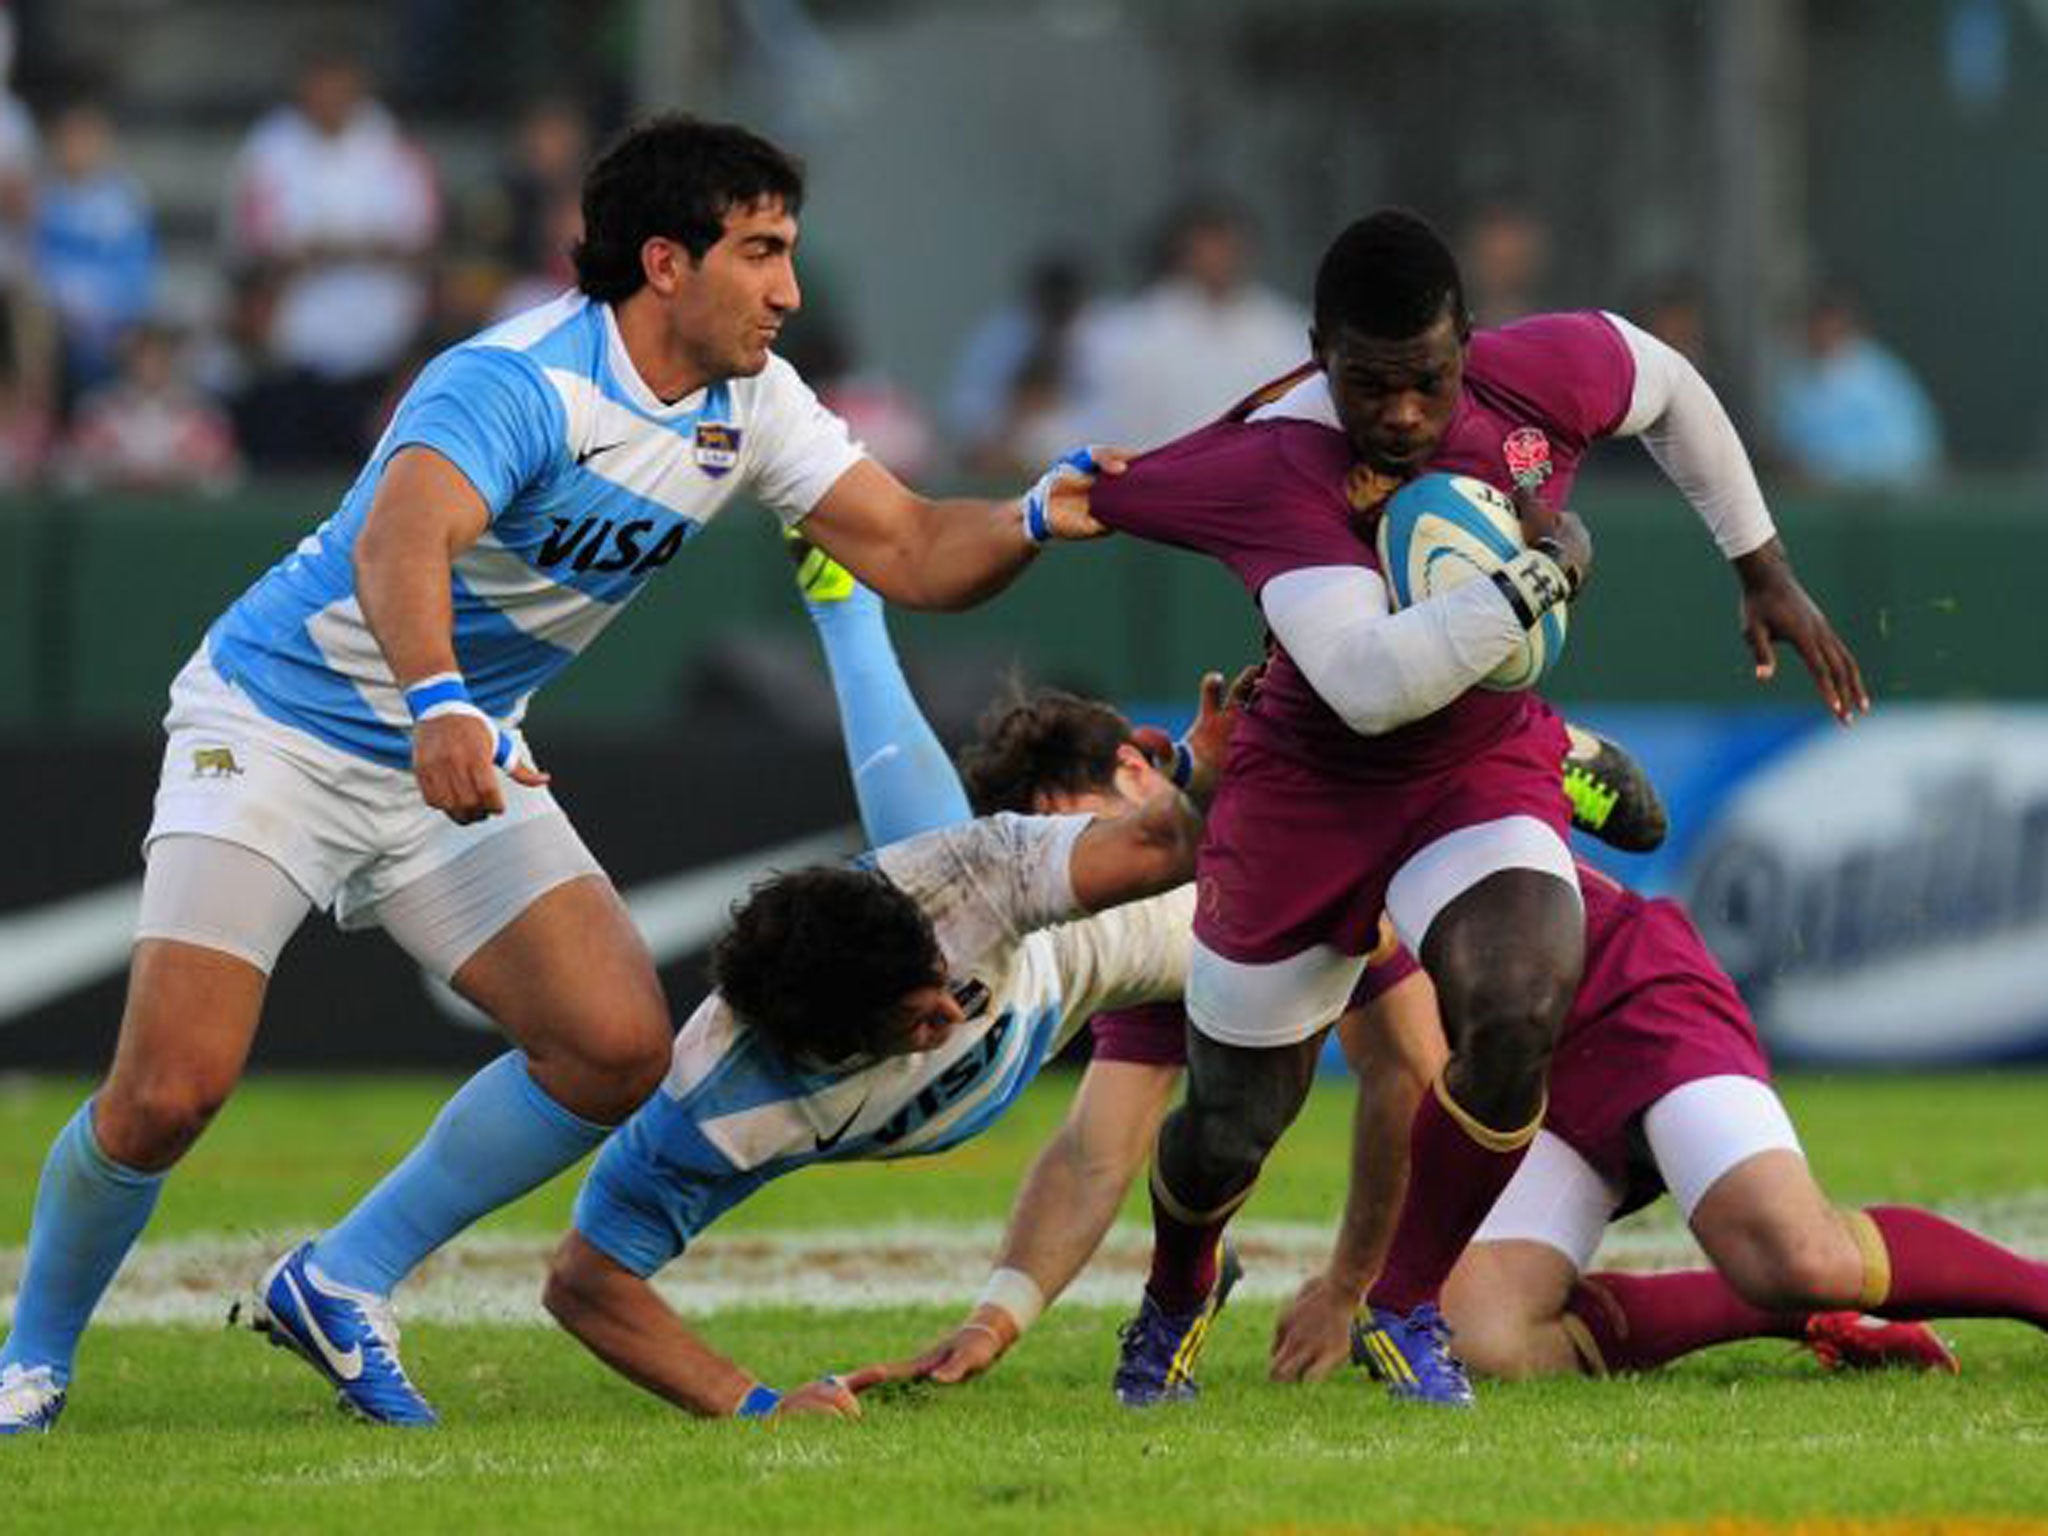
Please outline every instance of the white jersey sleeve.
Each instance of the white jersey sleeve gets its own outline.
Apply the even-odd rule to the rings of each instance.
[[[1493,581],[1471,581],[1394,613],[1384,578],[1364,566],[1318,566],[1285,572],[1266,582],[1257,599],[1268,625],[1317,693],[1356,733],[1377,736],[1443,708],[1503,662],[1526,631]]]
[[[1070,867],[1074,843],[1093,818],[1086,815],[1030,816],[1004,813],[936,830],[880,850],[874,856],[877,868],[927,912],[948,962],[957,972],[972,968],[987,955],[1037,929],[1081,915],[1073,890]]]
[[[824,405],[791,365],[772,355],[765,371],[750,383],[754,393],[751,430],[756,436],[748,454],[750,486],[786,527],[801,520],[848,469],[865,457],[863,448],[852,439],[846,423]]]
[[[1630,350],[1636,365],[1631,403],[1615,435],[1641,437],[1650,455],[1706,523],[1724,556],[1732,560],[1760,548],[1774,536],[1775,529],[1747,453],[1723,405],[1691,362],[1676,350],[1618,315],[1603,312]]]
[[[1097,1013],[1153,1002],[1177,1001],[1184,997],[1191,957],[1196,888],[1191,883],[1154,897],[1130,903],[1054,928],[1047,935],[1060,979],[1062,1015],[1060,1045]]]

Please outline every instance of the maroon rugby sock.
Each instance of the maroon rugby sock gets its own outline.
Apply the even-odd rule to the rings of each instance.
[[[1202,1303],[1216,1280],[1218,1247],[1223,1229],[1241,1201],[1233,1201],[1219,1214],[1193,1218],[1162,1189],[1156,1168],[1150,1186],[1155,1235],[1152,1262],[1145,1289],[1159,1307],[1171,1313],[1188,1312]]]
[[[2017,1319],[2048,1329],[2048,1264],[2028,1259],[1928,1211],[1911,1207],[1879,1206],[1860,1212],[1881,1240],[1889,1273],[1867,1291],[1864,1309],[1899,1321],[1944,1317],[1996,1317]]]
[[[1371,1305],[1405,1314],[1436,1298],[1453,1265],[1519,1165],[1541,1119],[1541,1110],[1524,1129],[1503,1133],[1489,1130],[1450,1103],[1440,1077],[1433,1091],[1424,1096],[1411,1127],[1409,1183],[1386,1262],[1367,1295]]]
[[[1771,1313],[1748,1304],[1713,1270],[1699,1270],[1640,1276],[1606,1273],[1587,1274],[1575,1285],[1566,1303],[1565,1326],[1586,1373],[1596,1375],[1649,1370],[1692,1351],[1712,1345],[1756,1337],[1801,1338],[1807,1312]]]

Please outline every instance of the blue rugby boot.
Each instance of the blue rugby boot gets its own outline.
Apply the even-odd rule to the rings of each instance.
[[[307,1261],[312,1245],[306,1242],[277,1261],[262,1279],[250,1325],[275,1345],[298,1355],[336,1387],[343,1408],[372,1422],[403,1426],[433,1426],[439,1417],[408,1379],[398,1356],[399,1331],[387,1299],[341,1286],[319,1276]]]
[[[46,1365],[27,1367],[12,1363],[0,1369],[0,1436],[46,1432],[54,1426],[65,1405],[66,1389],[57,1379],[52,1368]]]
[[[1405,1316],[1376,1306],[1365,1310],[1354,1320],[1351,1336],[1352,1359],[1388,1388],[1389,1394],[1398,1400],[1461,1408],[1473,1407],[1474,1397],[1462,1363],[1450,1351],[1451,1331],[1435,1304],[1424,1303]]]
[[[1120,1359],[1112,1382],[1117,1400],[1128,1408],[1140,1408],[1192,1400],[1200,1391],[1192,1375],[1212,1325],[1244,1271],[1234,1245],[1226,1241],[1221,1246],[1217,1278],[1204,1302],[1187,1312],[1171,1313],[1159,1307],[1148,1292],[1143,1296],[1138,1314],[1119,1328]]]

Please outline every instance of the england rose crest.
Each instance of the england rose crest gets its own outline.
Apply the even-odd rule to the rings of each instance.
[[[1545,434],[1535,427],[1521,427],[1508,434],[1502,445],[1506,465],[1516,485],[1525,490],[1533,490],[1541,486],[1550,476],[1553,470],[1550,445]]]

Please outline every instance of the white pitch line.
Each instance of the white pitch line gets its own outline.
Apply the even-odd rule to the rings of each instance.
[[[962,1304],[978,1290],[1001,1236],[999,1224],[911,1225],[708,1235],[657,1280],[663,1295],[689,1315],[767,1307],[801,1307],[829,1311]],[[217,1326],[272,1260],[304,1233],[202,1235],[142,1244],[131,1257],[96,1315],[99,1322]],[[398,1294],[407,1321],[541,1325],[547,1321],[537,1299],[552,1238],[492,1235],[460,1239],[429,1261]],[[1252,1221],[1232,1228],[1248,1269],[1240,1296],[1271,1300],[1286,1298],[1327,1253],[1328,1231],[1319,1225]],[[1612,1231],[1597,1260],[1602,1267],[1642,1271],[1699,1265],[1700,1252],[1666,1205]],[[1150,1232],[1140,1225],[1115,1227],[1094,1262],[1068,1294],[1079,1305],[1128,1306],[1148,1263]],[[1943,1212],[2025,1253],[2048,1253],[2048,1189],[1995,1199],[1946,1204]],[[0,1321],[10,1317],[24,1261],[21,1248],[0,1248]]]

